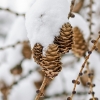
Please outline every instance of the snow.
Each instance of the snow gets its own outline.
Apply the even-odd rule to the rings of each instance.
[[[13,75],[11,75],[9,67],[10,67],[9,64],[5,63],[7,64],[2,64],[2,66],[0,66],[0,81],[2,81],[6,83],[7,85],[8,86],[9,86],[13,83],[14,79]],[[4,75],[4,73],[5,73],[5,74]]]
[[[34,85],[34,81],[38,81],[42,78],[41,77],[38,72],[35,71],[35,72],[30,75],[30,76],[25,79],[24,79],[19,83],[18,84],[18,85],[13,87],[9,96],[8,100],[33,100],[34,96],[35,98],[36,92],[36,87]]]
[[[21,66],[22,65],[23,70],[22,75],[27,75],[30,70],[35,70],[36,69],[38,65],[32,60],[34,59],[28,60],[30,59],[26,59],[22,62]]]
[[[48,48],[48,45],[53,43],[54,37],[59,35],[60,28],[61,28],[64,23],[68,22],[68,21],[67,17],[69,12],[70,6],[67,0],[52,0],[54,1],[48,0],[36,0],[36,1],[32,6],[28,12],[26,14],[26,28],[28,33],[28,37],[30,41],[32,49],[36,43],[39,43],[43,45],[45,49],[47,46]]]
[[[87,40],[89,36],[90,32],[89,33],[89,28],[88,24],[84,18],[80,15],[76,13],[73,14],[75,14],[75,18],[70,18],[69,20],[72,26],[74,27],[78,27],[82,32],[85,39]]]
[[[0,7],[6,8],[7,6],[8,8],[8,0],[0,0]]]
[[[7,33],[8,33],[10,28],[11,28],[12,24],[16,18],[16,16],[8,12],[4,11],[1,10],[0,13],[0,34],[1,34],[5,37]],[[6,16],[7,16],[7,17],[6,18]]]
[[[7,54],[6,61],[11,67],[9,68],[12,68],[19,64],[19,62],[20,64],[23,59],[23,56],[21,52],[22,50],[22,45],[18,45],[14,48],[10,48],[6,50],[6,56]]]
[[[15,12],[22,14],[26,13],[26,12],[30,7],[32,4],[33,3],[37,0],[9,0],[8,5],[9,5],[9,9],[10,9]]]
[[[32,100],[35,93],[34,94],[34,89],[33,84],[27,81],[23,81],[22,83],[17,85],[13,90],[12,88],[11,94],[9,96],[8,100]],[[23,93],[24,95],[25,96],[22,95]]]
[[[26,12],[27,11],[28,11],[26,15],[26,22],[24,16],[17,16],[13,14],[3,10],[4,11],[0,10],[0,47],[2,46],[6,46],[12,44],[14,44],[19,41],[22,41],[30,39],[31,44],[32,48],[36,42],[37,42],[41,43],[44,47],[44,48],[48,47],[48,45],[52,43],[54,39],[54,37],[59,35],[59,31],[62,25],[66,22],[68,22],[67,16],[69,12],[69,7],[71,6],[67,3],[72,0],[52,0],[54,1],[46,0],[0,0],[0,7],[7,8],[8,8],[13,11],[21,14]],[[23,45],[21,44],[13,48],[12,46],[11,48],[4,50],[0,51],[0,81],[4,81],[8,87],[9,86],[15,81],[18,81],[18,84],[14,85],[10,91],[10,93],[8,96],[8,100],[33,100],[36,94],[36,88],[34,84],[34,82],[39,81],[43,78],[42,77],[37,70],[39,66],[35,63],[33,59],[24,59],[23,55],[22,54],[22,49]],[[71,93],[73,87],[72,80],[76,78],[78,74],[82,64],[85,61],[82,57],[78,62],[77,60],[73,55],[71,52],[62,57],[61,62],[63,63],[62,65],[63,69],[62,70],[59,74],[51,83],[48,88],[46,92],[46,95],[52,96],[56,94],[58,94],[62,95],[62,91],[63,92]],[[100,68],[100,54],[98,54],[95,50],[91,55],[89,60],[90,64],[90,68],[94,69],[95,73],[94,81],[92,82],[96,84],[96,86],[94,89],[95,95],[96,97],[100,98]],[[85,39],[87,39],[89,34],[88,24],[85,20],[87,17],[88,8],[84,9],[82,7],[83,11],[80,11],[80,15],[78,14],[74,14],[76,15],[74,19],[70,18],[70,22],[74,27],[78,26],[83,32]],[[97,15],[93,16],[93,22],[95,22],[94,28],[92,28],[94,32],[97,32],[99,28],[98,28],[100,23],[99,18],[100,17],[99,12],[99,0],[95,0],[96,4],[94,6],[94,10],[97,10],[96,14]],[[9,71],[17,65],[21,64],[23,71],[20,77],[18,74],[17,76],[12,75]],[[90,96],[88,95],[82,96],[81,94],[80,96],[76,94],[73,99],[74,100],[89,100]],[[81,86],[83,85],[79,85],[76,89],[77,92],[85,92],[84,87]],[[46,99],[47,100],[62,100],[64,96],[60,96],[62,97]],[[0,91],[0,100],[2,100],[2,94]],[[88,1],[86,0],[84,5],[87,5]],[[32,74],[28,72],[33,71]],[[95,34],[93,38],[97,37],[96,36]],[[28,39],[27,36],[27,31],[28,33]],[[33,6],[30,8],[31,4]],[[25,76],[27,77],[23,78],[21,78]],[[26,23],[26,27],[25,28],[25,23]],[[72,64],[70,63],[73,62]],[[20,81],[18,80],[21,79]]]
[[[1,65],[4,61],[5,63],[6,55],[4,51],[0,51],[0,63]]]
[[[26,29],[25,26],[25,21],[23,16],[19,16],[16,20],[12,26],[8,36],[7,37],[6,41],[6,45],[14,44],[19,41],[23,41],[28,40],[27,35]]]
[[[50,95],[49,96],[57,94],[63,93],[63,88],[62,81],[60,76],[57,76],[50,84],[50,85],[47,89],[46,91],[46,95]]]

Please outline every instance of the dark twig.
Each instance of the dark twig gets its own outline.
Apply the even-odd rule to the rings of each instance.
[[[68,15],[68,20],[71,16],[73,18],[75,16],[72,12],[74,7],[75,1],[76,0],[72,0],[71,2],[70,11]]]
[[[0,10],[3,10],[14,14],[18,16],[25,16],[25,14],[20,14],[11,10],[7,8],[0,8]]]

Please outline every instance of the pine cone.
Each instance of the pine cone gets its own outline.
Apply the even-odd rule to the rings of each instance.
[[[33,56],[34,60],[38,63],[36,64],[40,64],[40,63],[42,59],[42,54],[43,46],[38,43],[36,43],[32,51]]]
[[[57,44],[60,52],[63,54],[69,52],[70,49],[72,49],[73,39],[73,34],[72,25],[71,27],[70,23],[65,23],[62,27],[60,31],[60,35],[57,37],[55,37],[54,44]]]
[[[73,37],[73,41],[74,43],[72,47],[72,51],[73,51],[76,57],[80,57],[84,56],[87,50],[87,47],[86,42],[84,38],[82,33],[78,27],[74,27],[76,28],[73,28],[73,33],[74,31]]]
[[[57,45],[55,44],[51,44],[50,46],[49,44],[48,50],[46,52],[45,58],[44,56],[42,59],[41,65],[43,69],[42,71],[46,74],[44,75],[50,78],[51,79],[52,79],[58,75],[58,74],[61,70],[62,69],[60,59],[61,59],[60,56],[59,50]]]
[[[24,57],[24,58],[29,59],[31,59],[31,53],[32,55],[31,48],[27,42],[25,43],[24,43],[22,51],[22,53]]]

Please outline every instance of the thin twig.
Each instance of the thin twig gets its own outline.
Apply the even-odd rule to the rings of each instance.
[[[4,50],[8,48],[14,47],[19,44],[29,43],[29,41],[21,41],[23,42],[18,41],[17,43],[10,45],[3,47],[0,48],[0,50]]]
[[[89,65],[88,62],[86,66],[87,70],[88,78],[88,82],[90,83],[89,88],[90,88],[90,92],[92,95],[92,99],[95,100],[94,94],[92,93],[94,93],[93,90],[92,81],[90,77],[89,76],[90,72]]]
[[[88,6],[90,10],[88,14],[89,15],[89,19],[86,20],[89,21],[89,25],[90,35],[88,39],[88,44],[91,39],[91,35],[93,34],[92,29],[92,25],[94,25],[93,21],[92,23],[93,13],[96,13],[93,11],[93,7],[94,1],[92,0],[90,0],[90,4]]]
[[[11,10],[7,8],[0,8],[0,10],[3,10],[14,14],[18,16],[25,16],[25,14],[20,14]]]
[[[44,77],[43,83],[42,84],[39,90],[37,90],[37,95],[35,99],[35,100],[39,100],[42,95],[43,97],[44,91],[44,90],[50,79],[48,77]]]
[[[72,100],[73,97],[76,92],[76,88],[77,84],[81,83],[78,81],[80,77],[81,74],[82,76],[82,72],[85,66],[85,65],[87,62],[90,56],[93,51],[94,50],[95,50],[98,42],[100,38],[100,34],[98,38],[96,39],[98,40],[95,40],[94,44],[91,50],[89,52],[88,50],[88,55],[86,57],[84,62],[81,67],[80,71],[75,81],[74,82],[74,86],[71,97],[67,97],[69,98],[66,100]]]
[[[74,15],[72,12],[74,7],[75,1],[76,0],[72,0],[71,2],[70,11],[68,15],[68,20],[71,16],[73,19]]]
[[[71,94],[70,92],[65,93],[64,91],[63,93],[51,95],[51,96],[46,95],[45,98],[45,99],[49,100],[47,99],[55,98],[59,98],[64,96],[65,97]],[[77,94],[75,95],[80,96],[86,96],[87,92],[77,92]],[[62,98],[61,100],[63,100]],[[65,99],[64,98],[64,100],[65,100]]]

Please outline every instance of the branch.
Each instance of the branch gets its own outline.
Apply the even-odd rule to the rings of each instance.
[[[42,84],[39,90],[35,91],[37,92],[37,96],[36,96],[35,100],[39,100],[41,96],[45,95],[43,94],[44,92],[44,90],[50,79],[48,77],[44,77],[43,83]]]
[[[71,16],[72,18],[76,16],[72,13],[74,7],[75,1],[76,0],[72,0],[71,2],[70,11],[68,15],[68,20]]]
[[[23,14],[20,14],[11,10],[7,8],[0,8],[0,10],[3,10],[14,14],[18,16],[25,16],[24,12]]]
[[[92,81],[91,77],[93,77],[93,73],[92,73],[89,68],[89,64],[88,62],[86,66],[87,70],[88,77],[88,81],[87,85],[88,85],[90,90],[89,93],[90,95],[91,93],[92,97],[90,100],[92,99],[93,100],[97,100],[97,97],[94,96],[95,94],[94,90],[93,92],[93,87],[95,87],[95,84],[92,83]]]
[[[67,93],[56,94],[51,96],[45,96],[45,99],[56,98],[60,97],[64,97],[65,95],[65,97],[71,94],[72,93],[67,92]],[[75,95],[79,96],[83,95],[86,96],[87,94],[87,92],[77,92],[77,94]],[[65,99],[64,98],[64,100],[65,100]]]
[[[98,42],[100,38],[100,35],[99,36],[97,39],[98,40],[93,40],[92,43],[94,43],[94,44],[91,50],[89,52],[88,50],[88,55],[86,57],[84,62],[81,67],[80,71],[76,79],[77,80],[72,80],[72,83],[74,83],[73,92],[72,90],[72,95],[66,99],[68,100],[72,100],[74,95],[75,93],[76,95],[76,86],[80,84],[80,82],[78,81],[80,77],[81,75],[82,77],[82,72],[87,62],[90,57],[91,53],[92,55],[93,50],[95,50]],[[98,33],[100,34],[100,32]]]
[[[86,6],[89,7],[90,11],[88,13],[89,18],[86,20],[90,23],[89,24],[90,35],[88,39],[88,44],[91,39],[91,35],[93,35],[92,29],[92,25],[94,25],[93,21],[92,23],[93,13],[95,13],[93,10],[93,8],[94,0],[90,0],[90,4]]]
[[[33,72],[38,71],[41,69],[37,67],[35,70],[30,70],[27,75],[26,75],[22,77],[16,82],[14,82],[11,88],[16,85],[21,81],[26,78],[33,73]]]
[[[21,41],[23,42],[18,41],[17,43],[10,45],[3,47],[0,48],[0,50],[4,50],[8,48],[14,47],[19,44],[29,43],[29,41]]]

